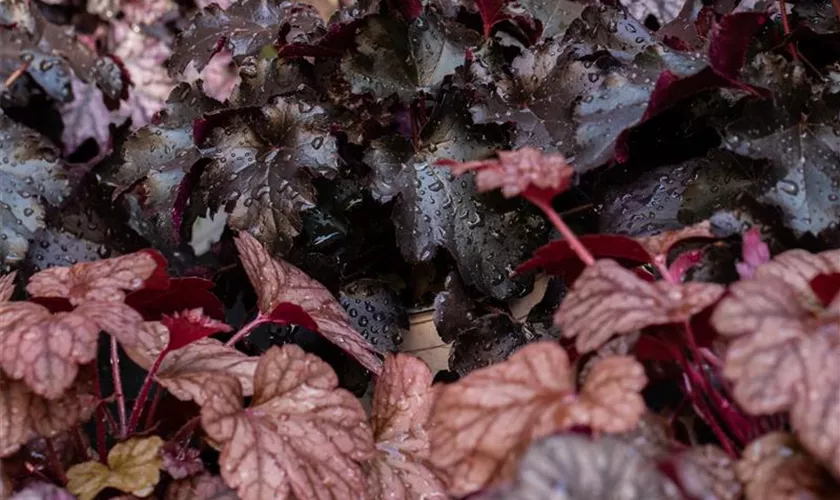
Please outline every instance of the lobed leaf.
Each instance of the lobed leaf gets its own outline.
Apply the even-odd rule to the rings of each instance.
[[[433,377],[429,369],[422,360],[406,354],[397,354],[386,357],[382,374],[377,378],[370,421],[376,446],[376,456],[368,466],[368,492],[372,498],[382,500],[386,499],[401,500],[424,498],[431,500],[442,500],[447,498],[444,487],[429,465],[430,446],[427,426],[434,399],[432,384]]]
[[[600,259],[593,265],[587,267],[575,282],[570,293],[565,297],[555,315],[555,323],[567,338],[576,338],[576,349],[583,354],[596,349],[614,335],[627,334],[648,326],[681,323],[716,302],[726,290],[718,284],[694,282],[679,284],[662,281],[651,283],[642,279],[613,260]]]
[[[47,399],[35,393],[23,382],[0,375],[0,434],[3,438],[0,448],[0,457],[10,456],[29,441],[37,437],[50,438],[87,421],[90,417],[97,403],[92,394],[87,394],[79,384],[53,399]]]
[[[594,376],[586,381],[579,396],[575,394],[573,376],[566,353],[556,342],[542,341],[527,345],[512,355],[507,361],[475,371],[456,382],[441,388],[433,410],[431,428],[432,462],[446,479],[450,494],[463,495],[511,477],[520,458],[533,440],[579,425],[590,425],[594,431],[623,432],[634,428],[646,408],[638,392],[647,383],[643,368],[630,358],[605,358],[593,370]],[[617,400],[612,399],[620,389],[629,391]]]
[[[374,373],[380,373],[382,364],[374,349],[350,324],[347,314],[332,294],[322,285],[308,276],[298,268],[284,261],[272,258],[265,248],[250,234],[242,232],[235,240],[242,264],[257,294],[260,314],[266,317],[266,321],[286,323],[302,320],[313,323],[317,332],[349,354]],[[301,309],[303,318],[293,317],[292,321],[281,312],[274,320],[274,311],[289,306],[293,306]]]
[[[108,452],[107,465],[97,461],[90,461],[75,465],[67,470],[67,489],[81,500],[92,500],[104,489],[111,488],[143,498],[151,494],[160,479],[160,470],[161,460],[159,452],[164,443],[158,435],[142,438],[132,438],[117,444]]]
[[[164,496],[164,500],[240,500],[235,491],[229,488],[221,477],[206,473],[184,479],[177,480],[170,483]]]
[[[315,499],[327,494],[337,498],[353,498],[365,495],[366,484],[360,463],[374,456],[373,438],[362,407],[353,395],[342,389],[337,389],[338,382],[335,374],[329,366],[314,355],[305,353],[296,345],[286,345],[281,348],[273,347],[261,357],[254,378],[254,398],[248,408],[243,408],[243,392],[239,382],[229,377],[216,377],[205,384],[205,400],[201,412],[202,425],[210,437],[223,446],[219,461],[224,481],[236,490],[242,500],[282,499],[286,498]]]

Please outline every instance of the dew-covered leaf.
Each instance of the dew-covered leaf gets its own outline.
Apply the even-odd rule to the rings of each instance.
[[[785,224],[798,235],[806,233],[818,234],[823,230],[836,228],[840,215],[840,166],[840,120],[837,116],[838,100],[809,87],[805,77],[806,68],[767,57],[759,57],[750,69],[756,81],[779,89],[772,99],[747,103],[742,114],[725,128],[723,144],[733,152],[753,158],[769,160],[771,167],[758,185],[761,201],[777,207],[782,211]]]
[[[0,250],[0,265],[7,267],[15,265],[24,259],[29,246],[29,240],[36,231],[44,226],[47,207],[58,207],[70,193],[71,183],[69,173],[59,159],[60,151],[40,134],[12,120],[0,111]]]
[[[402,341],[404,335],[408,334],[409,322],[408,315],[403,307],[397,294],[385,281],[364,278],[352,282],[342,288],[340,295],[340,302],[350,318],[350,322],[372,346],[385,352],[395,352]]]
[[[592,498],[641,498],[653,500],[674,500],[682,498],[676,486],[658,470],[654,462],[649,461],[634,448],[616,438],[604,436],[594,440],[574,434],[547,437],[531,445],[519,464],[515,479],[509,490],[499,498],[524,499],[550,498],[555,493],[558,484],[562,484],[564,493],[569,498],[579,499]]]
[[[521,347],[528,343],[537,339],[535,335],[513,319],[509,314],[502,312],[488,314],[469,320],[466,327],[459,329],[449,354],[449,369],[463,376],[475,370],[503,361]]]
[[[50,438],[77,425],[85,422],[93,412],[96,402],[92,394],[86,394],[79,384],[54,399],[46,399],[36,394],[22,381],[9,379],[4,375],[0,375],[0,434],[3,438],[0,448],[0,457],[9,456],[30,440],[38,436]]]
[[[624,394],[616,401],[609,400],[616,388],[625,384],[624,389],[637,392],[646,382],[642,367],[628,358],[624,361],[603,360],[604,366],[594,368],[600,375],[585,384],[579,398],[575,393],[574,378],[566,352],[553,340],[528,344],[504,362],[475,371],[454,383],[441,387],[433,411],[430,431],[432,447],[432,462],[445,477],[450,494],[463,495],[512,477],[518,460],[533,440],[578,425],[604,426],[605,431],[624,432],[634,428],[646,408],[638,393]]]
[[[377,374],[381,371],[382,363],[375,353],[377,351],[351,326],[349,317],[338,301],[323,285],[311,278],[298,268],[282,260],[272,258],[266,249],[250,234],[243,232],[235,239],[242,264],[258,296],[258,305],[262,321],[269,322],[289,323],[293,321],[283,315],[282,309],[289,306],[299,309],[303,314],[305,320],[312,324],[319,334],[352,356],[373,373]]]
[[[86,83],[77,78],[73,78],[71,82],[74,98],[71,102],[63,104],[61,108],[63,125],[62,141],[65,154],[71,154],[88,139],[92,139],[97,145],[101,153],[110,150],[110,126],[112,122],[111,112],[105,104],[102,91],[93,84]]]
[[[837,492],[837,485],[827,472],[807,453],[792,435],[779,432],[774,432],[765,435],[750,444],[744,451],[740,460],[735,466],[738,478],[744,485],[744,492],[746,500],[786,500],[796,498],[821,498],[832,499],[837,497],[829,492]]]
[[[572,43],[550,40],[537,46],[533,52],[525,51],[514,60],[507,74],[490,68],[493,78],[489,79],[480,76],[487,68],[480,64],[472,64],[470,69],[476,81],[479,98],[470,111],[479,123],[515,123],[515,128],[514,147],[533,146],[548,151],[558,151],[564,154],[579,172],[585,172],[603,164],[612,158],[616,141],[625,129],[636,124],[643,116],[656,79],[662,70],[667,69],[681,75],[695,74],[703,66],[690,57],[676,53],[666,54],[641,23],[629,17],[621,7],[590,6],[569,26],[564,39]],[[491,46],[484,46],[483,51],[500,50]]]
[[[240,500],[236,492],[228,487],[220,476],[212,476],[209,474],[202,474],[192,477],[171,482],[167,488],[164,498],[166,500]]]
[[[382,374],[377,378],[371,416],[371,426],[377,450],[376,456],[368,467],[369,494],[375,499],[408,500],[418,498],[441,500],[448,498],[442,485],[428,464],[429,452],[428,421],[433,402],[432,373],[422,360],[406,354],[396,354],[386,358]]]
[[[469,161],[488,157],[498,146],[489,140],[487,133],[469,125],[454,95],[449,94],[423,131],[421,144],[417,149],[407,140],[394,136],[374,141],[365,156],[365,162],[374,169],[372,192],[379,201],[397,199],[392,216],[396,226],[398,241],[403,255],[411,262],[429,261],[440,247],[445,248],[456,260],[460,274],[467,283],[496,298],[505,299],[522,290],[521,284],[508,278],[509,273],[538,244],[544,233],[543,221],[527,212],[503,208],[489,196],[478,195],[471,175],[455,179],[447,169],[435,166],[439,160]]]
[[[262,106],[267,104],[273,96],[291,94],[298,90],[299,86],[307,81],[297,63],[278,58],[267,58],[247,57],[243,60],[239,73],[241,80],[237,86],[233,89],[230,98],[231,102],[238,106]]]
[[[0,323],[4,324],[0,335],[0,368],[10,377],[16,380],[22,379],[35,393],[48,399],[58,398],[74,381],[80,365],[91,362],[96,356],[96,344],[101,329],[128,343],[137,335],[142,323],[142,317],[135,311],[121,302],[108,302],[88,301],[69,312],[52,313],[45,307],[32,302],[0,302]]]
[[[141,438],[132,438],[117,444],[108,452],[107,465],[97,461],[90,461],[75,465],[67,470],[68,490],[78,496],[80,500],[93,500],[104,488],[112,488],[141,497],[148,496],[160,480],[160,471],[161,459],[158,453],[164,443],[158,435]]]
[[[305,41],[324,32],[323,22],[315,9],[308,5],[277,0],[245,0],[234,3],[228,10],[223,10],[217,5],[209,5],[196,15],[189,26],[177,36],[169,64],[170,76],[182,73],[192,61],[196,71],[201,72],[213,56],[224,47],[231,53],[234,61],[239,65],[246,56],[258,56],[265,46],[280,45],[296,41]]]
[[[114,197],[125,194],[132,214],[128,222],[138,233],[159,245],[171,244],[179,239],[185,201],[183,194],[189,186],[187,175],[195,162],[200,158],[199,152],[193,141],[193,121],[220,107],[220,103],[204,96],[199,84],[190,85],[183,82],[172,90],[167,100],[167,109],[160,113],[155,123],[139,129],[125,140],[118,152],[119,160],[102,172],[101,182],[115,188]]]
[[[485,37],[489,35],[493,27],[499,23],[505,21],[512,22],[532,40],[539,34],[543,39],[552,37],[561,38],[572,21],[578,17],[586,6],[586,2],[578,2],[567,0],[478,0],[475,2],[482,19]]]
[[[338,387],[337,377],[330,367],[316,356],[305,353],[295,345],[273,347],[261,357],[254,378],[254,396],[248,408],[243,408],[242,388],[233,378],[219,377],[209,380],[205,386],[205,401],[201,411],[202,426],[211,438],[223,446],[219,460],[222,476],[228,485],[236,489],[243,500],[294,497],[304,499],[320,498],[326,494],[336,498],[355,498],[365,495],[367,484],[360,464],[374,455],[374,441],[362,406],[352,394]]]
[[[232,377],[239,381],[244,395],[250,396],[253,392],[252,380],[259,358],[249,356],[212,338],[201,338],[166,354],[154,379],[177,398],[186,401],[193,400],[200,404],[204,402],[202,388],[207,381],[224,376]],[[143,369],[149,370],[163,350],[169,346],[170,338],[168,329],[159,322],[147,322],[144,326],[143,344],[124,347],[129,357]]]
[[[214,117],[206,138],[200,145],[203,156],[210,160],[203,173],[198,187],[201,199],[198,210],[204,214],[207,207],[214,212],[222,205],[229,214],[228,225],[234,229],[250,232],[274,251],[284,252],[289,249],[293,238],[299,234],[301,223],[299,212],[315,205],[315,190],[310,181],[313,176],[334,176],[337,172],[337,150],[336,139],[330,135],[324,108],[291,98],[276,97],[263,107]]]
[[[563,301],[555,316],[555,322],[567,338],[576,338],[576,349],[582,353],[596,349],[614,335],[627,334],[648,326],[676,323],[681,323],[717,301],[726,290],[718,284],[694,282],[676,284],[665,281],[652,283],[642,279],[613,260],[602,259],[585,269]]]
[[[458,67],[464,65],[467,49],[477,41],[477,34],[461,25],[443,18],[429,10],[423,15],[408,23],[395,19],[378,16],[370,16],[364,19],[358,29],[355,40],[356,47],[344,55],[341,61],[341,75],[348,83],[355,94],[371,94],[380,100],[396,94],[401,100],[408,101],[421,91],[430,91],[436,89],[446,76],[453,74]]]

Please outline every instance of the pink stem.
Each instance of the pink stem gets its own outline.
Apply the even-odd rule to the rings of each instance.
[[[266,322],[266,320],[262,314],[259,314],[256,318],[244,326],[232,337],[225,343],[225,346],[232,346],[251,332],[255,328],[260,325]]]
[[[594,265],[595,260],[592,255],[580,241],[572,230],[567,226],[554,209],[549,202],[537,199],[530,199],[530,201],[543,211],[552,223],[558,230],[581,261],[588,266]]]
[[[100,462],[105,463],[107,454],[105,441],[106,439],[105,423],[106,415],[104,408],[101,403],[102,399],[101,387],[98,366],[98,362],[94,364],[96,368],[94,371],[94,390],[95,396],[98,402],[96,409],[96,431],[97,453],[98,453]]]
[[[81,454],[83,454],[86,459],[89,459],[90,457],[87,446],[82,435],[81,428],[78,426],[73,429],[72,436],[75,444]]]
[[[126,437],[127,420],[125,398],[121,379],[119,363],[119,357],[117,341],[115,337],[111,335],[110,340],[110,359],[114,389],[118,411],[119,423],[119,434],[121,440]]]
[[[164,358],[169,351],[165,348],[155,360],[147,374],[133,407],[129,422],[127,435],[131,435],[136,428],[142,415],[144,407],[154,380],[154,376],[158,371]]]

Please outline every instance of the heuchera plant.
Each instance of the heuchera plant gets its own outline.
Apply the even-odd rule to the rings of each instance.
[[[616,0],[382,0],[334,1],[4,0],[0,10],[0,499],[452,499],[594,498],[699,499],[834,498],[840,487],[840,80],[840,2],[686,1],[675,18],[642,1],[629,7],[650,16],[639,20]],[[409,312],[428,311],[449,354],[448,365],[430,368],[428,349],[410,348]]]

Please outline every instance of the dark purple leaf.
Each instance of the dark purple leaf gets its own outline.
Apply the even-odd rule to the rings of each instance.
[[[386,352],[395,352],[402,341],[403,336],[408,333],[409,323],[408,316],[397,295],[386,282],[372,279],[359,279],[343,287],[339,297],[342,306],[350,318],[351,325],[369,342],[376,348]]]
[[[315,176],[333,177],[337,171],[337,141],[331,134],[324,108],[293,98],[275,97],[262,107],[218,114],[211,119],[205,138],[200,145],[203,157],[210,160],[200,179],[198,210],[203,214],[208,208],[214,212],[223,206],[228,213],[228,225],[233,229],[249,231],[273,251],[287,251],[302,227],[299,212],[315,205],[315,190],[310,181]]]
[[[29,244],[29,240],[37,230],[44,227],[47,207],[58,207],[71,192],[71,179],[69,173],[60,160],[59,150],[46,139],[36,132],[13,121],[0,110],[0,183],[3,187],[0,191],[0,266],[5,267],[16,265],[25,257]]]
[[[401,99],[407,101],[414,97],[417,92],[434,90],[446,76],[453,74],[458,67],[464,65],[467,48],[477,42],[477,34],[454,22],[444,19],[433,13],[428,13],[408,23],[379,16],[371,16],[364,19],[357,30],[356,47],[345,54],[340,63],[341,78],[346,80],[354,94],[371,94],[377,98],[383,99],[395,94]]]
[[[434,166],[441,159],[460,161],[487,158],[499,145],[490,141],[492,136],[469,124],[458,111],[459,101],[451,94],[438,107],[433,117],[422,133],[422,143],[416,148],[407,140],[394,136],[374,141],[365,156],[365,162],[374,169],[372,189],[375,198],[384,202],[397,199],[392,216],[397,228],[398,242],[404,256],[411,262],[429,261],[440,247],[445,248],[456,260],[460,274],[468,283],[496,298],[506,298],[522,289],[520,285],[509,279],[510,272],[539,242],[543,234],[543,221],[523,211],[502,210],[492,207],[492,198],[478,194],[471,175],[455,179],[447,169]]]
[[[712,29],[709,35],[708,55],[710,67],[722,76],[733,79],[737,78],[745,63],[748,50],[757,32],[767,19],[767,14],[758,12],[744,12],[724,16]]]
[[[828,307],[840,291],[840,273],[833,273],[829,274],[820,274],[813,278],[810,283],[810,288],[820,300],[824,307]]]
[[[277,0],[246,0],[234,4],[227,10],[223,10],[216,5],[211,5],[196,15],[189,27],[179,34],[175,42],[173,54],[169,62],[169,70],[171,75],[182,73],[192,61],[197,71],[201,72],[213,56],[224,47],[230,51],[235,62],[241,63],[246,56],[258,56],[264,47],[289,43],[306,41],[324,32],[323,22],[314,8],[308,5]]]

